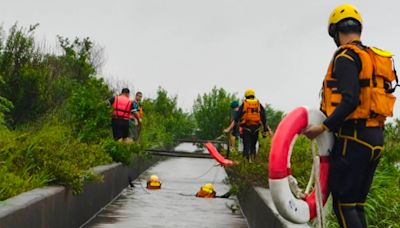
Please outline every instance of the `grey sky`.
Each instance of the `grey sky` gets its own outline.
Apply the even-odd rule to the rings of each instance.
[[[319,102],[318,96],[322,80],[330,59],[336,47],[327,33],[327,19],[332,9],[345,1],[331,1],[311,0],[307,1],[225,0],[121,0],[117,1],[79,0],[60,1],[56,0],[14,0],[1,2],[0,17],[6,30],[16,21],[25,26],[36,23],[41,23],[36,35],[39,40],[45,39],[52,45],[57,34],[73,38],[88,36],[105,48],[106,62],[103,68],[103,77],[129,84],[131,88],[143,90],[145,96],[154,97],[158,86],[162,86],[171,94],[177,94],[179,105],[189,112],[197,94],[210,91],[213,86],[222,87],[241,96],[247,87],[255,88],[258,99],[286,112],[297,106],[305,105],[318,108]],[[363,42],[367,44],[390,50],[400,56],[400,47],[398,43],[400,31],[398,24],[400,22],[399,1],[358,0],[348,2],[357,5],[364,18]],[[400,101],[396,105],[395,116],[400,117]],[[395,60],[400,70],[400,57]]]

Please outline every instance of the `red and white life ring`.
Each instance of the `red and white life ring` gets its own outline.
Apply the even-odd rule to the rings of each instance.
[[[297,135],[308,126],[315,124],[321,124],[326,117],[323,113],[315,109],[309,109],[305,107],[299,107],[288,113],[279,125],[272,140],[271,148],[269,158],[269,186],[273,201],[280,214],[289,221],[296,223],[305,223],[313,219],[316,215],[316,195],[314,191],[309,194],[303,199],[296,198],[291,191],[289,185],[289,176],[291,176],[291,171],[290,160],[292,151]],[[320,159],[320,172],[319,180],[321,188],[322,198],[324,206],[329,194],[328,186],[329,164],[329,153],[333,145],[334,139],[331,133],[326,131],[316,138],[318,146],[318,152]]]

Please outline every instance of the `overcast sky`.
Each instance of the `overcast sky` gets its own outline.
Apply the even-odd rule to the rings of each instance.
[[[66,1],[52,0],[0,0],[0,19],[6,32],[17,20],[20,25],[26,26],[36,23],[41,23],[35,35],[38,40],[44,40],[54,46],[57,34],[68,37],[89,37],[105,49],[105,62],[102,73],[104,77],[121,85],[128,84],[133,91],[140,90],[148,97],[154,97],[158,86],[163,86],[171,95],[178,95],[179,106],[190,112],[194,100],[199,93],[209,92],[213,86],[222,87],[228,91],[242,96],[245,89],[250,87],[255,89],[257,97],[264,103],[269,103],[275,108],[288,111],[298,106],[306,105],[312,107],[319,107],[319,90],[330,59],[336,47],[327,33],[327,21],[332,8],[345,2],[333,0],[329,1],[313,0],[304,1],[230,0],[118,0],[114,1],[98,0],[70,0]],[[358,6],[364,19],[363,40],[365,44],[379,47],[400,55],[399,37],[400,33],[400,2],[395,0],[390,1],[361,0],[348,2]],[[400,102],[396,104],[395,116],[400,118]],[[400,57],[395,60],[400,70]]]

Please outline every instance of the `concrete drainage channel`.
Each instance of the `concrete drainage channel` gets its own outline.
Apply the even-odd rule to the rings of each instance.
[[[136,159],[131,166],[127,167],[120,164],[114,164],[96,167],[94,171],[104,176],[104,181],[100,183],[96,182],[90,182],[85,185],[83,193],[75,196],[63,186],[52,186],[33,190],[9,199],[0,203],[0,228],[39,227],[55,227],[60,228],[79,227],[86,222],[108,204],[118,197],[123,189],[127,187],[129,177],[133,179],[137,178],[140,174],[161,158],[153,155],[153,159],[148,160],[142,159]],[[269,227],[273,228],[290,227],[299,228],[310,227],[307,225],[299,225],[291,223],[281,217],[274,206],[268,190],[263,188],[253,187],[240,196],[239,200],[242,211],[247,219],[249,227]]]
[[[95,167],[95,172],[104,175],[103,182],[90,182],[86,183],[82,193],[75,196],[72,192],[61,186],[51,186],[32,190],[11,198],[0,203],[0,228],[50,227],[65,228],[78,227],[84,223],[121,193],[121,192],[128,184],[128,178],[134,179],[161,158],[153,156],[153,158],[148,160],[140,158],[135,159],[130,166],[124,166],[119,163]]]
[[[304,224],[295,224],[288,221],[281,216],[277,210],[272,200],[271,195],[268,189],[253,186],[240,196],[239,199],[240,205],[244,214],[246,217],[250,228],[307,228],[311,226]]]

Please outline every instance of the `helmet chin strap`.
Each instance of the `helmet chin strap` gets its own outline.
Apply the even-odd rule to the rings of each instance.
[[[338,48],[339,47],[340,47],[339,33],[337,32],[336,31],[334,38],[333,36],[334,41]]]

